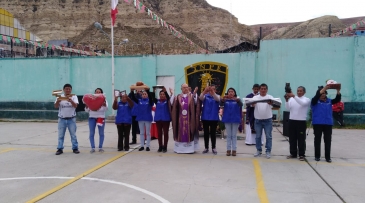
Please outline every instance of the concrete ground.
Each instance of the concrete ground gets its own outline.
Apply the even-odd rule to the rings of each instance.
[[[88,124],[84,122],[77,123],[77,132],[80,154],[72,154],[70,136],[66,131],[64,155],[56,156],[57,136],[57,123],[29,122],[0,122],[0,202],[136,202],[170,202],[174,203],[185,202],[281,202],[319,202],[364,202],[365,174],[365,155],[364,151],[365,137],[365,130],[333,130],[332,153],[333,163],[326,163],[323,157],[319,162],[314,161],[313,134],[311,129],[307,141],[307,161],[291,160],[286,159],[289,146],[286,138],[279,133],[278,129],[274,128],[272,158],[267,160],[265,156],[254,158],[255,146],[246,146],[243,139],[238,140],[238,157],[226,157],[226,140],[217,137],[217,145],[218,155],[202,154],[203,138],[200,139],[201,150],[193,154],[174,154],[173,149],[173,140],[171,136],[167,153],[157,153],[158,143],[156,139],[151,142],[151,152],[133,150],[126,152],[116,151],[117,141],[117,133],[115,125],[111,123],[106,124],[105,132],[104,153],[89,154]],[[98,143],[98,135],[95,142]]]

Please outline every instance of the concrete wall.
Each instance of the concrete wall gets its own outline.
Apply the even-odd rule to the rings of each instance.
[[[205,61],[212,61],[229,65],[229,79],[227,87],[234,87],[242,98],[249,93],[254,83],[266,83],[269,87],[269,94],[283,98],[285,82],[290,82],[293,89],[301,85],[307,87],[307,97],[313,97],[318,85],[323,85],[327,79],[333,79],[342,83],[342,93],[344,101],[350,101],[365,102],[365,36],[357,37],[276,40],[262,41],[260,52],[247,52],[231,54],[193,55],[146,56],[115,57],[115,89],[129,89],[130,85],[140,80],[151,86],[156,84],[156,76],[163,76],[170,75],[175,76],[175,91],[179,92],[180,85],[185,82],[184,67],[194,63]],[[110,105],[112,100],[111,75],[111,57],[84,58],[74,58],[30,59],[0,59],[0,101],[51,101],[55,99],[51,95],[52,90],[61,89],[65,83],[71,83],[75,94],[82,95],[86,93],[92,93],[96,87],[101,87],[107,95]],[[330,97],[334,97],[335,91],[329,90]]]

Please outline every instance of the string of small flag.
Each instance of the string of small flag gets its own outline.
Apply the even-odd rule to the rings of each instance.
[[[153,12],[141,2],[138,0],[125,0],[123,1],[129,4],[131,4],[133,2],[134,7],[142,13],[146,12],[147,11],[148,16],[150,16],[152,20],[156,21],[157,23],[158,24],[167,29],[177,38],[183,40],[183,41],[188,43],[196,48],[200,48],[200,51],[205,53],[209,53],[209,50],[204,49],[202,48],[180,32],[176,30],[176,28]]]
[[[365,24],[365,17],[364,19],[357,22],[358,23],[353,24],[350,26],[344,29],[339,31],[339,32],[331,34],[331,37],[336,37],[344,34],[350,31],[352,31],[356,29],[356,28],[360,26],[364,26]]]

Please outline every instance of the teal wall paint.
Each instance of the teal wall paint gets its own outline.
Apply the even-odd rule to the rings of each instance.
[[[279,97],[283,100],[285,82],[290,82],[293,89],[301,85],[307,88],[307,97],[311,98],[314,94],[318,85],[323,85],[327,79],[333,79],[342,83],[342,93],[344,101],[350,101],[365,102],[365,36],[360,37],[326,38],[276,40],[262,41],[260,52],[247,52],[227,54],[172,55],[120,56],[115,57],[115,88],[129,91],[129,87],[137,81],[144,81],[148,86],[156,85],[156,76],[175,76],[175,91],[179,93],[180,85],[185,82],[184,67],[203,61],[211,61],[226,64],[229,68],[229,79],[227,87],[234,87],[241,98],[246,96],[251,90],[253,83],[266,83],[269,87],[269,93],[275,97]],[[110,106],[113,101],[111,83],[111,57],[82,57],[78,58],[19,59],[0,59],[0,101],[55,101],[51,94],[52,90],[61,89],[65,83],[71,83],[73,87],[73,93],[80,95],[93,92],[95,88],[100,87],[105,91]],[[330,89],[329,96],[334,97],[335,91]]]

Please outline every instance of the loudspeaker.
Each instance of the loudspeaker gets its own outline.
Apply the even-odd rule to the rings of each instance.
[[[291,112],[287,111],[282,112],[284,113],[283,120],[283,135],[285,136],[289,136],[289,119],[290,113]]]
[[[82,100],[83,99],[83,95],[77,95],[79,103],[76,109],[76,113],[77,112],[85,111],[85,105]]]

